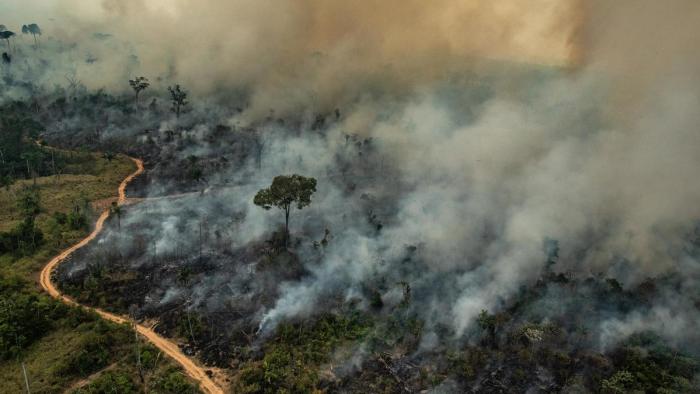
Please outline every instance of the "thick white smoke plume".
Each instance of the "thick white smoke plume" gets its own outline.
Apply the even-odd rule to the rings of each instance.
[[[559,241],[560,257],[555,269],[582,277],[601,274],[631,285],[649,277],[684,269],[691,288],[698,289],[698,263],[688,257],[686,241],[700,217],[700,183],[694,181],[700,164],[700,56],[696,46],[700,7],[694,0],[557,1],[400,0],[355,2],[325,1],[173,1],[109,0],[98,4],[67,0],[30,4],[28,9],[58,14],[56,22],[46,22],[45,31],[64,43],[77,43],[77,49],[57,60],[62,70],[70,70],[89,87],[125,91],[127,77],[144,74],[161,86],[181,82],[199,99],[190,132],[192,144],[183,155],[216,156],[222,147],[200,139],[208,118],[231,125],[256,127],[266,116],[303,118],[340,108],[338,119],[321,134],[311,130],[311,122],[264,129],[262,162],[227,170],[224,176],[249,186],[224,195],[246,213],[238,235],[231,236],[239,246],[261,237],[278,219],[250,205],[253,192],[280,173],[298,172],[319,178],[319,190],[311,209],[295,217],[297,227],[321,236],[327,226],[335,236],[321,264],[308,264],[309,277],[283,283],[274,308],[262,312],[262,327],[273,325],[281,318],[308,315],[325,296],[342,289],[347,299],[355,296],[363,283],[381,274],[410,282],[423,301],[425,313],[463,333],[482,309],[496,309],[523,284],[536,280],[547,257],[542,245],[548,238]],[[638,315],[612,319],[603,329],[605,344],[659,316],[671,321],[669,335],[697,332],[697,312],[679,313],[686,302],[673,295],[660,300],[650,316]],[[350,151],[347,135],[370,141],[372,148],[344,179],[354,176],[358,189],[350,193],[332,180],[338,159]],[[162,250],[174,245],[178,233],[192,232],[192,225],[171,218],[159,224]],[[384,224],[381,235],[368,234],[358,216],[370,200]],[[0,5],[1,15],[28,15],[18,0]],[[243,113],[220,109],[244,96]],[[397,262],[406,260],[417,265],[414,271]],[[45,50],[59,45],[44,37]],[[188,204],[203,203],[193,197]]]

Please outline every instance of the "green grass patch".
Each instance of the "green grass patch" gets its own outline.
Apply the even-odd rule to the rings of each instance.
[[[12,242],[7,242],[0,256],[0,379],[3,392],[24,392],[25,386],[22,365],[24,363],[32,393],[63,393],[67,390],[82,393],[104,393],[106,387],[117,387],[127,393],[131,386],[136,392],[171,393],[195,393],[199,390],[159,351],[136,337],[130,327],[104,321],[95,314],[80,308],[67,306],[43,293],[37,283],[38,273],[45,264],[61,250],[78,241],[87,234],[101,207],[93,208],[91,202],[116,197],[118,187],[123,179],[135,170],[135,164],[127,157],[119,155],[108,159],[98,154],[72,152],[41,148],[60,157],[62,175],[19,180],[0,189],[0,233],[13,234],[21,234],[21,225],[27,218],[27,208],[18,202],[30,189],[33,196],[38,196],[39,211],[32,209],[31,218],[43,237],[31,249],[17,250]]]
[[[123,179],[135,170],[135,165],[129,158],[119,155],[110,161],[97,154],[89,154],[89,160],[83,164],[76,164],[66,169],[70,172],[57,177],[52,176],[36,178],[36,184],[39,190],[42,211],[37,218],[40,227],[48,225],[48,220],[54,212],[68,213],[73,209],[75,204],[87,201],[96,201],[116,196],[118,186]],[[21,213],[16,201],[23,188],[34,185],[34,181],[29,179],[15,181],[12,185],[0,189],[0,231],[6,231],[15,226],[21,219]]]

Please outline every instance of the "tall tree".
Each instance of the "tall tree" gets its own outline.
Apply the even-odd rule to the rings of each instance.
[[[17,205],[21,212],[23,217],[29,217],[34,218],[41,212],[40,197],[39,190],[35,187],[25,187],[21,192],[19,196],[17,201]]]
[[[313,178],[295,174],[293,175],[281,175],[274,178],[270,187],[258,191],[254,198],[254,204],[259,206],[266,210],[276,207],[284,211],[285,215],[285,245],[288,245],[289,233],[289,220],[290,212],[293,206],[302,209],[311,203],[311,197],[316,190],[317,181]]]
[[[0,39],[4,39],[6,42],[8,47],[8,51],[11,51],[10,40],[15,34],[14,32],[7,30],[3,31],[0,31]]]
[[[37,36],[42,34],[40,27],[35,23],[30,24],[22,26],[22,33],[25,34],[30,34],[33,36],[35,44],[35,48],[38,48],[38,41]]]
[[[33,179],[33,183],[36,184],[36,178],[37,174],[41,171],[42,164],[44,160],[44,155],[42,151],[36,149],[32,149],[21,153],[21,159],[25,161],[27,172],[27,177]]]
[[[182,89],[179,84],[176,84],[175,87],[168,87],[171,97],[172,102],[172,106],[171,111],[175,113],[177,118],[179,118],[182,108],[188,104],[187,99],[187,94],[186,90]]]
[[[37,246],[43,241],[43,235],[40,229],[36,226],[35,219],[37,215],[41,212],[40,197],[39,190],[35,187],[25,187],[21,192],[18,200],[17,205],[22,213],[23,220],[16,227],[13,231],[15,235],[17,244],[17,250],[25,254],[35,251]]]
[[[150,83],[148,79],[142,76],[141,76],[129,81],[129,83],[135,93],[135,100],[138,104],[139,99],[139,96],[140,92],[144,90],[150,86]]]

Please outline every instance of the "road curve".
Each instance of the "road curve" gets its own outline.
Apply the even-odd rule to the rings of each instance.
[[[200,388],[208,394],[224,394],[223,390],[207,375],[205,371],[192,360],[181,352],[177,344],[161,336],[148,327],[141,325],[129,318],[117,315],[100,309],[78,304],[71,298],[60,292],[52,282],[52,273],[57,266],[74,252],[88,244],[102,231],[105,220],[110,216],[108,208],[99,216],[94,229],[88,236],[59,254],[49,261],[40,274],[40,283],[43,289],[51,296],[69,305],[80,306],[95,312],[105,319],[119,324],[126,323],[131,324],[136,331],[182,366],[187,375],[199,382]],[[121,205],[127,202],[126,188],[129,183],[145,170],[141,159],[131,158],[137,166],[137,170],[122,181],[118,189],[119,195],[117,204]]]

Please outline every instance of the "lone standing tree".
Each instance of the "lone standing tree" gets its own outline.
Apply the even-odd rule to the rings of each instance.
[[[33,36],[35,44],[35,49],[38,48],[38,42],[37,35],[41,35],[42,33],[40,28],[36,23],[32,23],[32,24],[22,26],[22,33],[25,34],[30,34]]]
[[[281,175],[274,178],[270,187],[258,191],[254,198],[254,204],[259,206],[266,210],[276,207],[285,212],[285,245],[288,245],[289,233],[289,218],[291,209],[295,205],[298,209],[302,209],[311,203],[311,196],[316,190],[316,179],[295,174],[293,175]]]
[[[172,106],[171,111],[175,113],[177,118],[179,118],[181,111],[182,107],[186,106],[188,104],[187,100],[187,93],[183,88],[182,90],[179,84],[174,87],[168,87],[171,97],[172,102]]]
[[[4,31],[0,31],[0,39],[2,39],[6,41],[8,48],[8,52],[11,51],[10,40],[15,34],[15,33],[11,31],[6,30]]]
[[[135,93],[135,100],[138,104],[139,99],[139,96],[140,92],[144,90],[150,86],[150,83],[148,79],[142,76],[141,76],[129,81],[129,83]]]

